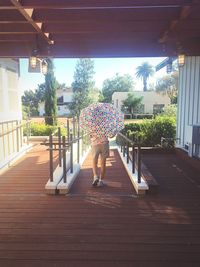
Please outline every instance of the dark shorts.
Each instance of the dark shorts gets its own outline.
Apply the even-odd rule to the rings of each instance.
[[[102,158],[105,159],[108,157],[109,157],[109,142],[106,142],[108,143],[102,144],[92,145],[92,154],[93,158],[97,159],[100,154]]]

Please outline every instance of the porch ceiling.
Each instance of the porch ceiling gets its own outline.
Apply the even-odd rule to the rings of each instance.
[[[143,56],[175,56],[179,48],[188,55],[200,55],[200,0],[75,0],[20,0],[0,0],[0,57],[26,57],[30,56],[32,49],[38,47],[40,56],[67,57],[120,57]]]

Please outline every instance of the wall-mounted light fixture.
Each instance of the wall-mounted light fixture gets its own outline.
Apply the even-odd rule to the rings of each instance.
[[[48,64],[46,60],[39,57],[39,51],[40,51],[38,39],[38,34],[36,34],[35,39],[35,47],[32,51],[31,55],[29,59],[29,64],[32,69],[35,69],[32,71],[36,71],[36,69],[38,69],[37,71],[41,72],[45,75],[47,74],[48,70]]]
[[[35,48],[32,52],[32,53],[29,59],[30,66],[33,68],[36,68],[37,62],[37,56],[38,52]]]
[[[185,54],[179,54],[178,57],[178,65],[179,67],[183,67],[185,63]]]
[[[31,55],[29,59],[29,66],[30,64],[31,68],[36,69],[37,66],[41,66],[39,67],[40,69],[40,73],[41,71],[43,75],[46,75],[48,71],[48,64],[46,60],[44,59],[39,58],[38,55],[38,50],[33,50]],[[40,64],[39,65],[36,63],[40,62]]]

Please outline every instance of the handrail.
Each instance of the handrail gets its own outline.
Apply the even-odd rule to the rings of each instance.
[[[2,145],[0,152],[1,156],[5,162],[5,165],[7,161],[8,161],[19,152],[23,146],[25,142],[24,138],[23,137],[23,128],[26,127],[27,129],[26,141],[27,145],[29,144],[30,128],[30,121],[28,120],[25,122],[21,122],[17,120],[11,120],[13,121],[8,121],[0,122],[0,141]]]
[[[66,183],[67,181],[67,174],[66,167],[67,169],[66,162],[66,152],[69,151],[70,153],[70,172],[73,173],[73,166],[74,148],[74,144],[77,143],[77,163],[79,163],[80,151],[80,140],[82,140],[82,147],[81,145],[82,150],[82,154],[83,156],[83,151],[85,148],[85,140],[87,140],[87,134],[80,134],[79,127],[77,131],[73,129],[71,131],[67,123],[67,136],[61,136],[61,132],[60,127],[53,133],[49,135],[49,142],[45,142],[44,145],[46,145],[50,147],[46,150],[49,150],[49,163],[50,181],[53,182],[53,152],[55,151],[59,151],[59,166],[63,168],[63,182]],[[52,137],[56,134],[54,133],[58,133],[58,140],[54,141]],[[74,123],[72,127],[76,127]],[[74,135],[77,134],[77,136]]]
[[[135,169],[137,168],[137,175],[138,183],[141,183],[141,146],[139,140],[136,140],[139,142],[135,142],[135,141],[130,139],[129,136],[130,135],[126,136],[124,134],[120,133],[118,133],[118,137],[119,135],[122,139],[123,140],[120,145],[121,145],[121,152],[123,152],[123,156],[125,157],[126,155],[126,161],[128,165],[130,159],[130,155],[129,151],[130,145],[132,148],[132,173],[135,173]]]
[[[5,131],[7,132],[0,133],[0,137],[2,137],[11,133],[15,131],[19,128],[24,127],[24,125],[28,126],[26,125],[30,124],[30,121],[26,121],[25,123],[21,123],[19,124],[15,127],[10,130]],[[18,123],[18,121],[14,120],[12,121],[8,122],[10,121],[0,123],[0,125],[13,123],[14,122]]]

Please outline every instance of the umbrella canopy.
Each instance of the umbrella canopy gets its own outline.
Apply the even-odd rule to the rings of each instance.
[[[108,137],[112,137],[112,136],[117,134],[118,132],[124,128],[124,123],[123,114],[118,110],[114,108],[114,106],[108,103],[95,103],[97,104],[92,104],[87,107],[81,111],[80,118],[80,127],[89,133],[94,133],[98,136],[101,137],[105,136]]]

